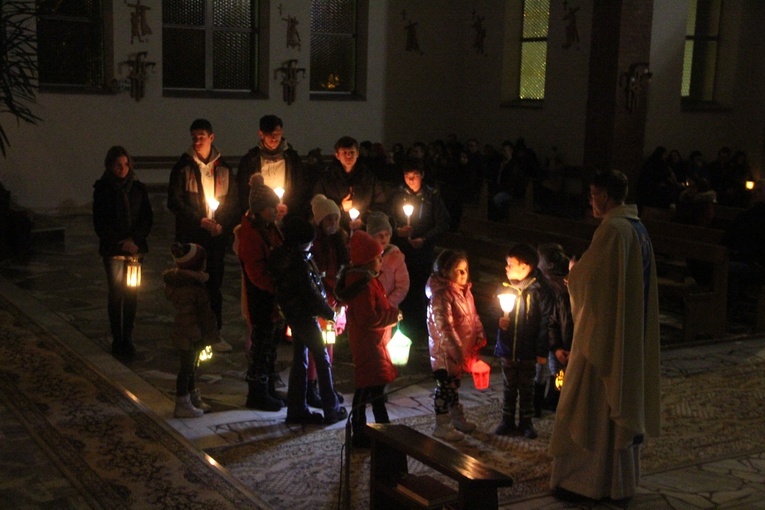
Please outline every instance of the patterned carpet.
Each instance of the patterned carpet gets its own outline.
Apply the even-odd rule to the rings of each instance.
[[[6,301],[0,297],[0,401],[18,421],[91,508],[241,509],[266,507],[191,447],[170,428],[125,394]],[[13,452],[4,451],[5,457]]]
[[[643,473],[648,474],[738,454],[765,451],[765,362],[743,359],[741,364],[691,376],[662,379],[662,436],[648,440],[643,450]],[[341,498],[341,463],[344,435],[342,431],[311,430],[303,434],[218,448],[207,452],[235,476],[254,489],[273,506],[298,509],[316,508],[316,501],[327,501],[325,508],[336,508]],[[467,410],[468,415],[479,424],[479,429],[454,447],[513,477],[514,487],[499,490],[500,505],[548,492],[551,459],[546,452],[554,417],[549,412],[535,423],[540,437],[533,441],[517,438],[495,436],[490,432],[500,417],[500,402],[498,394],[495,403]],[[352,508],[368,508],[369,451],[352,453],[351,468]],[[398,421],[426,433],[432,429],[432,416],[422,416]],[[429,469],[410,460],[410,473]],[[448,479],[435,475],[445,483]]]

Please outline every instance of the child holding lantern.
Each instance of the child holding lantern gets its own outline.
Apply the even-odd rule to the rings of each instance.
[[[177,350],[180,361],[180,368],[176,381],[176,403],[174,411],[174,418],[187,418],[200,417],[206,411],[212,408],[201,399],[200,389],[195,388],[195,373],[201,351],[206,347],[220,340],[216,320],[205,285],[210,275],[205,272],[207,256],[204,248],[199,244],[177,242],[172,245],[171,250],[176,266],[164,272],[165,295],[177,311],[171,336],[173,347]]]
[[[433,436],[448,441],[462,440],[464,433],[472,432],[477,425],[466,420],[463,408],[459,401],[459,389],[463,374],[470,371],[480,349],[487,344],[484,330],[476,309],[469,281],[468,261],[464,253],[446,249],[439,254],[433,266],[433,271],[426,284],[426,294],[429,299],[427,321],[431,365],[436,383],[434,402],[436,421]]]
[[[538,269],[539,257],[536,249],[526,243],[518,243],[508,250],[506,257],[506,276],[509,281],[508,291],[516,297],[513,309],[500,318],[495,354],[501,360],[504,388],[504,400],[502,412],[502,420],[495,430],[496,435],[511,435],[521,432],[526,438],[533,439],[538,436],[532,424],[534,383],[536,372],[536,364],[546,365],[549,351],[549,317],[553,311],[554,301],[553,293],[547,281]],[[519,420],[517,427],[515,419],[517,401]]]

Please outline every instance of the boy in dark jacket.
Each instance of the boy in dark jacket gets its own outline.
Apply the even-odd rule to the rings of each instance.
[[[292,331],[293,361],[289,379],[286,422],[304,424],[332,424],[347,417],[347,412],[339,403],[334,388],[329,357],[317,319],[334,320],[334,311],[327,302],[319,271],[312,259],[309,251],[315,236],[315,227],[307,220],[294,216],[286,219],[283,225],[284,244],[274,249],[269,260],[269,270],[274,280],[276,301]],[[324,415],[309,411],[306,399],[307,384],[308,350],[312,354],[316,367],[319,389]]]
[[[506,275],[509,282],[508,291],[516,296],[515,306],[506,316],[500,317],[498,335],[494,354],[501,359],[504,387],[503,419],[495,430],[496,435],[510,435],[518,431],[531,440],[538,436],[532,425],[534,380],[536,373],[536,364],[545,365],[549,351],[548,329],[549,317],[553,310],[553,295],[548,283],[537,267],[539,260],[537,252],[531,245],[520,243],[510,248],[506,255]],[[517,428],[515,423],[516,399],[518,403],[519,421]]]

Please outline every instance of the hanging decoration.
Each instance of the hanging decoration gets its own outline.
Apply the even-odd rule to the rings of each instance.
[[[127,77],[130,85],[130,96],[139,102],[145,95],[145,83],[148,79],[148,69],[151,68],[153,72],[157,63],[146,60],[147,54],[146,50],[133,54],[129,55],[128,60],[119,63],[119,72],[122,72],[122,67],[126,66],[130,68],[130,73]]]
[[[475,33],[473,46],[479,54],[485,54],[484,47],[484,42],[487,34],[486,29],[483,24],[485,17],[479,16],[474,9],[472,14],[473,20],[472,29],[474,29]]]
[[[130,44],[134,44],[134,39],[138,37],[138,42],[144,42],[141,36],[146,36],[152,34],[152,31],[148,23],[147,11],[151,10],[151,7],[141,5],[141,0],[136,0],[136,4],[127,4],[127,6],[132,8],[135,10],[130,14],[131,30],[131,35]]]
[[[407,35],[406,40],[405,51],[410,52],[414,52],[419,53],[421,56],[424,52],[420,49],[417,36],[417,28],[418,22],[410,21],[405,25],[404,29]],[[402,10],[401,14],[402,16],[402,20],[407,21],[407,15],[406,10]]]
[[[577,25],[576,17],[579,7],[570,7],[567,5],[567,1],[564,0],[564,9],[565,13],[563,17],[563,21],[566,22],[565,32],[566,38],[565,42],[562,47],[566,49],[570,48],[571,46],[580,42]]]
[[[298,82],[297,77],[298,73],[302,73],[303,77],[305,77],[306,68],[297,68],[298,63],[297,59],[291,59],[282,63],[282,67],[275,69],[274,74],[274,79],[278,78],[278,73],[282,73],[282,79],[281,83],[283,90],[283,100],[289,105],[295,101],[296,97],[296,89]]]
[[[286,46],[289,48],[296,48],[299,52],[301,49],[301,40],[300,35],[297,29],[297,26],[299,23],[296,17],[291,16],[287,15],[287,17],[281,19],[287,23],[286,40]]]

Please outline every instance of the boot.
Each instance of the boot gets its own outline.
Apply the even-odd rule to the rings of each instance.
[[[476,424],[468,421],[465,416],[464,411],[462,404],[456,404],[450,408],[450,412],[452,423],[455,429],[461,432],[465,433],[469,433],[476,429]]]
[[[191,402],[189,394],[177,397],[174,413],[174,418],[196,418],[201,417],[204,413],[204,411],[195,407]]]
[[[307,404],[311,407],[318,408],[322,408],[322,401],[319,393],[318,384],[318,380],[310,380],[307,385],[306,400]]]
[[[190,400],[193,406],[197,408],[202,410],[204,412],[208,412],[213,408],[209,404],[205,403],[202,399],[200,389],[196,388],[190,392]]]
[[[279,411],[283,406],[281,400],[273,398],[268,392],[268,376],[257,376],[256,379],[248,381],[248,393],[245,405],[247,408],[273,412]]]
[[[136,348],[132,338],[133,329],[127,330],[127,329],[123,331],[122,340],[122,347],[124,356],[133,357],[136,353]]]
[[[534,388],[533,400],[534,412],[534,417],[541,418],[542,412],[542,407],[544,400],[544,394],[546,386],[545,384],[534,383]]]
[[[499,425],[494,429],[494,434],[502,436],[507,436],[516,435],[518,431],[518,427],[515,423],[514,417],[504,415],[502,420]]]
[[[519,430],[523,431],[523,435],[528,439],[534,439],[538,437],[537,433],[533,426],[531,418],[521,418],[519,425]]]
[[[438,414],[436,417],[436,423],[432,435],[437,438],[442,439],[446,441],[453,442],[461,440],[464,438],[464,434],[455,429],[452,423],[452,417],[448,414]]]

